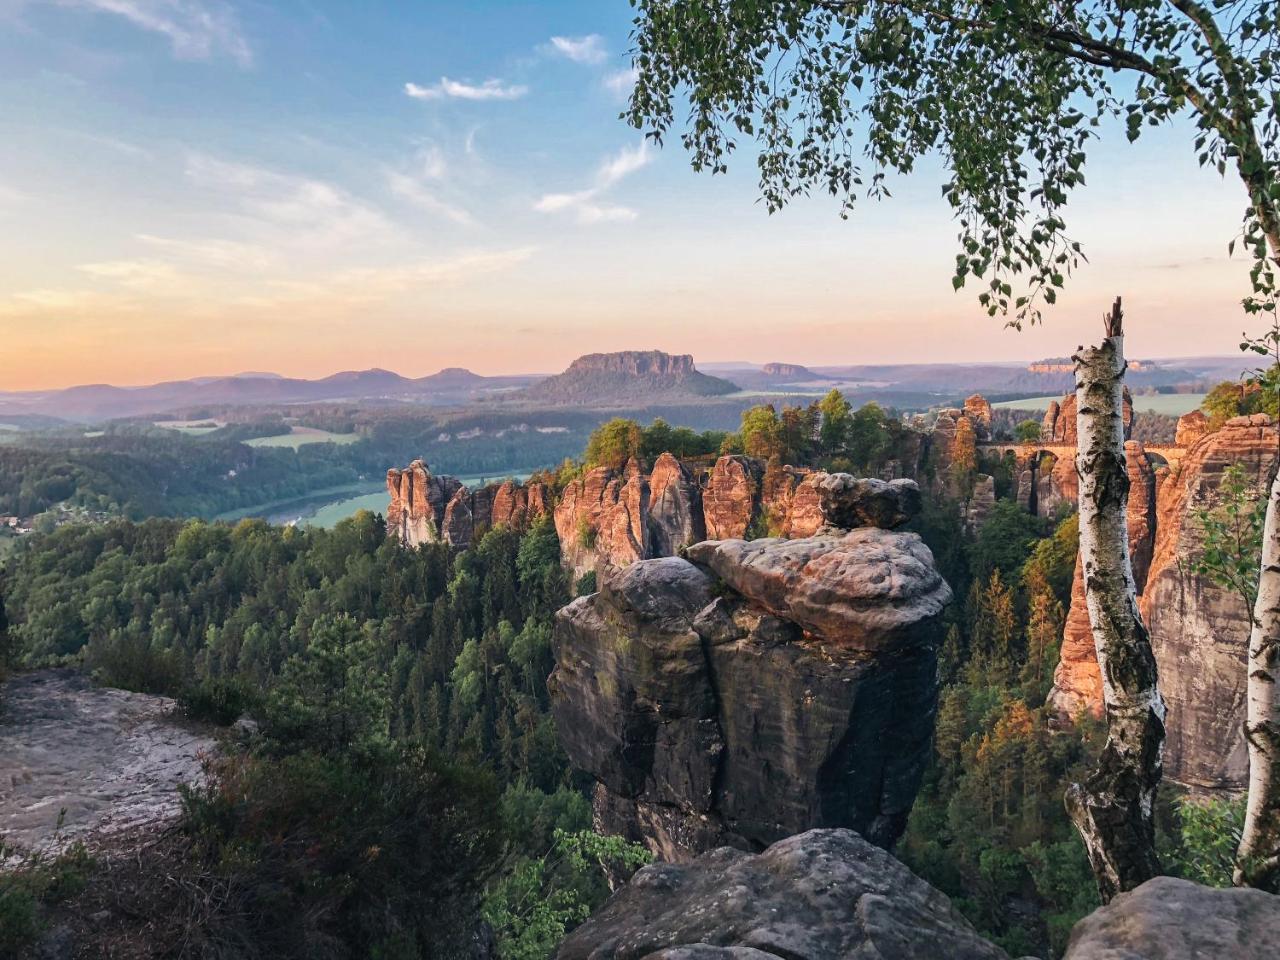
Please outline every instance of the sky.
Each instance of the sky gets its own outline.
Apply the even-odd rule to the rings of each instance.
[[[1087,188],[1073,196],[1067,222],[1089,257],[1042,326],[1018,333],[984,314],[972,289],[952,291],[955,234],[936,163],[893,185],[893,199],[863,205],[845,222],[829,198],[805,200],[771,217],[759,202],[753,163],[745,151],[725,177],[694,173],[677,141],[656,149],[619,119],[631,82],[628,48],[632,9],[625,0],[322,3],[267,0],[0,0],[0,391],[103,382],[131,384],[252,370],[311,377],[377,366],[415,377],[458,365],[486,374],[553,372],[584,352],[659,348],[710,360],[817,364],[1013,360],[1065,355],[1098,335],[1101,314],[1117,293],[1127,301],[1127,352],[1138,358],[1233,353],[1248,322],[1238,304],[1247,291],[1247,261],[1227,256],[1244,207],[1240,186],[1197,167],[1186,124],[1159,130],[1132,145],[1112,134],[1091,154]]]

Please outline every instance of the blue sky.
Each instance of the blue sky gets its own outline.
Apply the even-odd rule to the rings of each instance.
[[[1184,127],[1160,131],[1132,147],[1115,135],[1091,157],[1088,188],[1074,199],[1069,222],[1091,258],[1044,327],[1018,335],[985,316],[969,292],[950,289],[955,230],[937,193],[942,174],[928,164],[885,204],[864,206],[846,223],[828,200],[807,201],[770,218],[757,201],[749,154],[725,178],[694,174],[677,145],[659,152],[618,119],[628,88],[627,38],[632,12],[625,0],[578,2],[253,3],[240,0],[0,0],[0,336],[0,389],[31,388],[100,381],[128,383],[249,369],[310,376],[376,364],[414,376],[458,364],[486,373],[555,370],[582,352],[654,347],[710,359],[814,363],[1012,359],[1064,354],[1096,333],[1097,319],[1115,292],[1129,302],[1129,352],[1136,356],[1230,353],[1238,340],[1247,264],[1225,256],[1243,206],[1237,185],[1197,169]]]

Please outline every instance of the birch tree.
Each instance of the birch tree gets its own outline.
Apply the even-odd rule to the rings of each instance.
[[[1038,321],[1084,256],[1068,229],[1064,214],[1071,192],[1083,185],[1088,149],[1120,121],[1131,142],[1148,129],[1184,117],[1192,123],[1191,145],[1201,166],[1235,178],[1242,188],[1243,222],[1229,249],[1241,248],[1251,260],[1251,285],[1243,304],[1251,314],[1274,310],[1280,245],[1280,4],[1273,0],[706,0],[636,0],[633,60],[639,78],[624,118],[660,144],[677,126],[677,110],[688,115],[679,134],[696,170],[723,173],[742,140],[754,140],[760,193],[770,213],[811,192],[829,193],[847,217],[861,200],[888,198],[890,175],[911,173],[922,158],[936,155],[944,167],[941,195],[954,211],[958,236],[952,284],[958,289],[977,280],[981,308],[1015,326]],[[1280,776],[1258,777],[1257,816],[1280,822]],[[1280,639],[1280,567],[1264,568],[1261,596],[1275,598],[1266,636]],[[1280,538],[1280,492],[1273,490],[1269,539]],[[1141,778],[1144,785],[1158,775],[1158,751],[1125,756],[1155,763]],[[1280,837],[1280,826],[1262,828],[1260,819],[1252,836]],[[1151,866],[1118,872],[1122,887]],[[1253,767],[1278,755],[1251,748]],[[1258,656],[1275,658],[1276,643],[1269,640]]]
[[[1086,588],[1086,602],[1100,671],[1108,733],[1095,770],[1083,784],[1071,784],[1066,795],[1067,810],[1083,840],[1104,901],[1159,874],[1160,866],[1156,855],[1153,810],[1162,770],[1165,707],[1157,687],[1157,669],[1147,630],[1138,608],[1128,543],[1127,508],[1130,483],[1124,449],[1123,402],[1124,360],[1121,300],[1117,299],[1110,313],[1104,317],[1105,336],[1099,346],[1080,349],[1074,357],[1077,406],[1077,471],[1079,478],[1080,555]]]

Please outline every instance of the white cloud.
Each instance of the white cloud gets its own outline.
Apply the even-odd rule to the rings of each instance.
[[[641,141],[637,146],[625,148],[601,163],[592,186],[586,189],[574,192],[545,194],[534,203],[535,211],[545,213],[572,213],[579,223],[626,222],[637,218],[638,214],[633,208],[600,202],[603,193],[626,177],[648,164],[651,158],[646,141]]]
[[[174,55],[181,59],[207,60],[219,55],[228,55],[244,68],[252,64],[252,51],[243,34],[234,10],[222,0],[57,0],[63,4],[119,16],[141,29],[160,34],[168,38]]]
[[[397,234],[397,227],[379,211],[365,204],[338,187],[322,180],[278,172],[197,153],[188,156],[185,172],[195,185],[222,193],[238,211],[269,229],[270,237],[256,238],[265,247],[277,242],[287,242],[295,246],[335,248],[361,241],[385,239]]]
[[[431,100],[450,98],[477,101],[502,100],[508,101],[521,98],[528,93],[528,86],[509,84],[495,78],[489,79],[478,85],[452,80],[443,76],[438,83],[429,87],[425,87],[412,82],[406,82],[403,89],[406,95],[414,99]]]
[[[440,180],[444,178],[447,172],[447,163],[442,150],[437,145],[429,145],[418,152],[416,158],[420,176],[429,180]]]
[[[398,196],[433,214],[444,217],[462,225],[474,225],[474,219],[467,211],[452,205],[442,200],[415,178],[395,171],[387,171],[387,182],[390,189]]]
[[[264,270],[276,262],[276,257],[267,249],[259,245],[219,239],[185,240],[138,233],[135,238],[162,253],[166,253],[178,259],[200,265],[228,269]]]
[[[598,64],[604,61],[607,56],[602,37],[596,33],[580,37],[552,36],[550,44],[553,51],[575,62],[590,64]]]
[[[153,292],[159,292],[175,289],[181,279],[179,272],[167,261],[148,259],[136,259],[88,263],[78,266],[79,270],[95,278],[110,281],[130,289]]]
[[[618,97],[629,97],[638,79],[638,72],[634,67],[608,73],[602,81],[605,88]]]

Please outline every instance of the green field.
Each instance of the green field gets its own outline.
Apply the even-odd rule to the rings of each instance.
[[[1204,399],[1206,394],[1157,394],[1134,396],[1133,401],[1135,411],[1141,413],[1154,413],[1175,416],[1180,416],[1198,408]],[[1061,401],[1061,396],[1031,398],[997,403],[992,406],[997,409],[1006,409],[1031,412],[1044,412],[1051,401]]]
[[[348,444],[356,442],[361,438],[355,433],[340,434],[314,428],[294,426],[288,434],[256,438],[245,441],[247,445],[255,447],[285,447],[295,449],[305,444],[322,443]]]
[[[198,436],[210,433],[220,428],[224,424],[207,419],[191,421],[181,421],[175,420],[154,422],[154,426],[172,430],[190,436]]]

